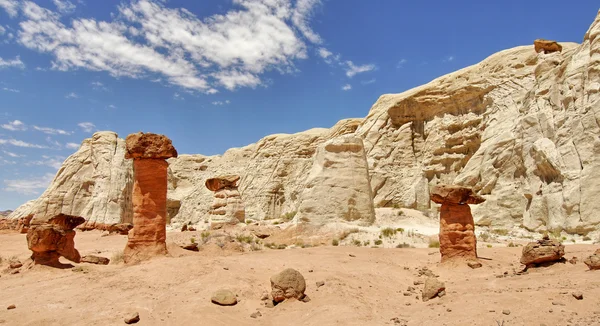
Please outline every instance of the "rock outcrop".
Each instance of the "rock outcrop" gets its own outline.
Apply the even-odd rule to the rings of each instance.
[[[292,299],[292,298],[300,300],[304,298],[305,294],[306,286],[305,280],[301,273],[294,269],[288,268],[279,273],[272,276],[270,280],[272,290],[271,294],[274,302],[281,302],[287,299]]]
[[[35,264],[47,265],[57,267],[61,265],[59,259],[61,256],[73,262],[79,263],[81,258],[79,252],[75,249],[74,238],[76,234],[74,230],[75,227],[85,222],[84,218],[80,217],[60,214],[49,219],[45,217],[36,217],[31,220],[31,224],[26,236],[29,249],[33,252],[31,258]]]
[[[186,223],[196,224],[206,221],[214,195],[204,185],[206,179],[216,175],[240,175],[239,191],[244,201],[246,218],[260,220],[297,212],[297,219],[313,205],[310,199],[318,189],[308,189],[309,177],[322,180],[340,177],[325,171],[320,174],[311,170],[319,165],[316,153],[346,170],[363,171],[363,167],[345,168],[332,152],[323,151],[324,144],[343,135],[362,140],[374,208],[398,206],[426,210],[439,208],[430,202],[429,187],[439,184],[454,184],[471,188],[487,200],[472,209],[476,225],[507,229],[518,227],[537,232],[547,231],[596,236],[600,233],[600,201],[595,200],[600,189],[600,126],[596,123],[600,104],[600,14],[585,33],[582,44],[561,42],[562,51],[536,50],[535,45],[521,46],[499,52],[474,65],[436,79],[427,84],[399,94],[383,94],[371,108],[366,118],[343,120],[330,129],[314,129],[291,135],[282,134],[270,135],[253,144],[214,156],[186,155],[169,159],[168,221],[177,228]],[[17,218],[35,214],[50,216],[62,213],[85,217],[87,225],[97,227],[122,222],[131,222],[131,208],[128,203],[133,179],[131,163],[122,159],[126,144],[113,133],[104,132],[83,143],[79,151],[67,160],[46,192],[38,199],[16,210],[9,218]],[[336,222],[347,222],[339,215],[334,217]],[[362,171],[356,179],[365,182]],[[322,206],[331,205],[324,200]]]
[[[551,240],[546,234],[543,239],[533,242],[528,243],[522,250],[522,255],[520,262],[528,267],[546,263],[556,262],[562,259],[565,253],[563,244],[556,240]]]
[[[485,201],[485,199],[473,193],[472,189],[458,186],[439,185],[432,188],[430,192],[432,201],[441,205],[440,214],[440,228],[439,237],[441,258],[442,262],[457,258],[469,260],[473,260],[477,259],[476,237],[474,232],[475,227],[469,204],[479,204]]]
[[[245,218],[245,209],[238,189],[237,182],[239,181],[240,177],[236,175],[225,175],[205,180],[205,185],[208,189],[214,192],[214,199],[209,212],[211,227],[223,224],[235,224],[244,222]]]
[[[126,140],[127,150],[125,154],[125,159],[133,159],[134,179],[132,198],[133,216],[133,229],[129,232],[127,244],[124,251],[124,263],[135,263],[149,258],[156,255],[163,255],[167,253],[166,242],[167,198],[167,171],[168,163],[164,160],[178,155],[170,140],[166,136],[149,133],[138,133],[129,135]]]
[[[534,47],[535,51],[539,53],[543,51],[545,55],[546,54],[554,52],[561,52],[562,50],[562,46],[558,43],[555,41],[546,40],[542,39],[536,39],[534,42]]]
[[[584,262],[586,265],[590,270],[600,270],[600,249],[597,249],[594,254],[593,254],[585,259]]]

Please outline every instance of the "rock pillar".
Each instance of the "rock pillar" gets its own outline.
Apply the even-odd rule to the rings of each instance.
[[[430,192],[430,197],[432,201],[442,205],[440,211],[440,230],[439,234],[440,250],[442,262],[456,258],[468,260],[477,259],[476,238],[474,230],[474,223],[469,204],[478,204],[484,202],[485,199],[473,193],[472,189],[458,186],[439,185],[432,188]]]
[[[237,184],[241,176],[233,175],[225,175],[207,179],[205,183],[206,187],[215,193],[215,197],[211,206],[210,217],[211,227],[223,224],[236,224],[245,221],[245,208],[240,195]]]
[[[124,251],[124,263],[136,263],[150,258],[157,255],[163,255],[167,253],[166,242],[167,196],[167,172],[168,164],[165,160],[172,157],[177,157],[177,153],[170,140],[166,136],[149,133],[138,133],[129,135],[126,139],[126,159],[133,159],[134,181],[132,197],[133,217],[133,228],[128,234],[128,242]]]

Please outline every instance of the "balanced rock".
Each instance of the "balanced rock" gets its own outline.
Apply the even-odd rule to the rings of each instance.
[[[213,303],[224,306],[229,306],[237,304],[237,299],[235,295],[232,291],[224,289],[222,289],[217,291],[212,295],[211,300]]]
[[[560,52],[562,51],[562,47],[558,42],[550,40],[538,39],[537,38],[534,42],[534,48],[537,53],[542,52],[542,50],[545,54],[555,52]]]
[[[434,277],[430,277],[426,279],[423,290],[422,295],[422,299],[423,301],[427,301],[438,296],[445,291],[445,284]]]
[[[85,222],[85,218],[61,214],[47,220],[43,218],[38,219],[34,217],[31,221],[31,225],[26,236],[28,247],[33,253],[31,257],[35,264],[39,264],[53,266],[60,266],[59,257],[62,256],[71,261],[79,263],[81,258],[79,252],[75,249],[74,238],[76,233],[73,229],[77,226]]]
[[[163,255],[167,253],[166,242],[167,192],[167,172],[168,164],[165,159],[177,156],[177,152],[170,141],[166,136],[149,133],[136,133],[128,136],[126,140],[126,149],[125,157],[134,159],[133,167],[134,175],[134,181],[132,198],[133,214],[133,229],[129,233],[128,242],[124,251],[124,263],[135,263],[149,258],[156,255]]]
[[[551,240],[546,234],[543,239],[533,242],[528,243],[527,245],[523,247],[521,260],[519,261],[523,264],[529,267],[538,264],[560,261],[565,253],[563,244],[556,240]]]
[[[81,258],[81,262],[83,263],[87,263],[99,265],[107,265],[110,263],[110,259],[103,257],[92,255],[86,255]]]
[[[205,180],[205,184],[206,188],[214,192],[214,199],[209,212],[210,216],[211,227],[213,227],[224,224],[236,224],[245,221],[245,208],[238,190],[237,182],[239,181],[240,177],[236,175],[224,175]]]
[[[277,274],[273,275],[270,279],[272,291],[271,294],[274,302],[281,302],[287,299],[295,298],[299,300],[303,299],[305,295],[306,285],[305,280],[302,274],[296,270],[289,268]]]
[[[588,267],[591,270],[600,270],[600,249],[597,249],[594,254],[593,254],[584,260],[584,262]]]
[[[437,185],[432,188],[430,192],[430,197],[432,201],[442,205],[440,211],[440,230],[439,237],[441,258],[443,262],[455,258],[461,258],[469,260],[476,260],[477,256],[476,245],[476,238],[474,230],[474,222],[469,205],[483,203],[485,199],[477,195],[469,188],[459,186]]]

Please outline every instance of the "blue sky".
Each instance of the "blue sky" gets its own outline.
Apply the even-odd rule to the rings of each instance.
[[[462,1],[330,0],[126,0],[122,1],[78,0],[0,0],[0,210],[13,209],[27,200],[36,198],[44,190],[64,159],[75,151],[82,140],[99,130],[112,130],[122,136],[139,131],[168,134],[180,153],[221,154],[228,148],[248,145],[272,133],[292,133],[316,127],[330,127],[342,118],[366,116],[370,107],[382,93],[398,93],[427,82],[439,76],[478,62],[497,51],[516,46],[531,44],[536,37],[579,43],[598,11],[598,1]]]

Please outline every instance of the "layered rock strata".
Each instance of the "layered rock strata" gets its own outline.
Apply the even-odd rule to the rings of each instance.
[[[170,140],[166,136],[149,133],[139,133],[129,135],[126,140],[127,150],[125,154],[125,159],[133,159],[134,180],[132,197],[133,217],[133,228],[128,235],[128,241],[124,251],[124,263],[135,263],[149,258],[156,255],[162,255],[167,254],[166,241],[167,197],[167,172],[168,164],[165,160],[172,157],[177,157],[177,153]]]
[[[468,260],[473,260],[477,259],[477,253],[474,221],[469,204],[479,204],[485,201],[485,199],[473,193],[472,189],[458,186],[439,185],[431,188],[431,200],[441,205],[440,214],[440,228],[439,237],[441,258],[442,262],[454,259],[460,258]]]
[[[235,224],[244,222],[245,218],[245,208],[238,189],[237,182],[239,181],[240,177],[236,175],[225,175],[205,180],[205,185],[209,190],[214,192],[214,199],[209,212],[211,227],[217,226],[223,224]]]
[[[520,262],[528,267],[537,265],[539,264],[555,262],[561,260],[565,254],[564,249],[564,245],[557,240],[550,239],[546,234],[542,240],[528,243],[522,250],[522,255]]]
[[[62,264],[58,261],[61,256],[73,262],[79,263],[81,258],[79,253],[75,247],[74,240],[76,233],[73,229],[86,221],[81,217],[60,214],[52,218],[48,219],[41,217],[36,217],[32,219],[26,236],[28,247],[33,253],[31,257],[34,263],[38,264],[58,267]]]

